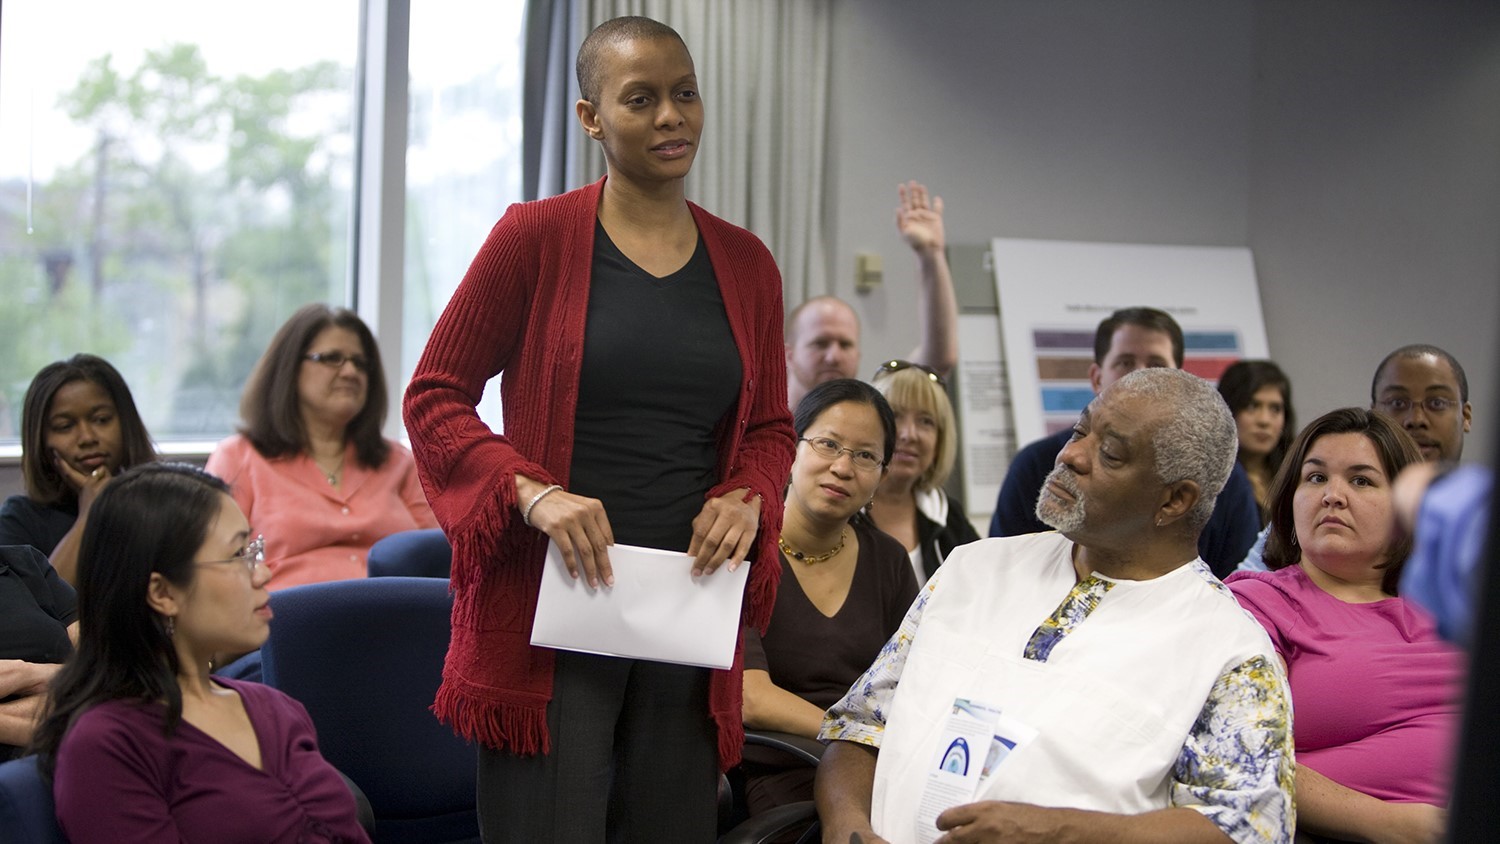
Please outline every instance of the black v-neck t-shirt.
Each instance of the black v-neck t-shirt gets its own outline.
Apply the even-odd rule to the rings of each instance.
[[[569,491],[602,500],[617,542],[685,552],[691,539],[691,520],[701,511],[707,491],[717,483],[720,462],[716,433],[738,397],[743,371],[716,278],[701,235],[691,258],[681,269],[661,279],[649,274],[623,254],[596,220],[595,242],[569,481]]]

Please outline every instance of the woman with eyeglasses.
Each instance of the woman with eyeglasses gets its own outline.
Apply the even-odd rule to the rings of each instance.
[[[895,413],[897,433],[894,452],[869,512],[878,527],[898,540],[907,551],[918,582],[925,582],[955,547],[980,539],[961,503],[947,495],[943,487],[955,463],[957,452],[957,422],[942,376],[927,366],[895,359],[881,365],[872,382],[887,397]]]
[[[357,819],[356,801],[344,779],[320,754],[311,720],[302,705],[270,687],[209,676],[209,661],[215,653],[257,649],[268,636],[271,613],[261,546],[223,482],[194,467],[178,464],[149,464],[124,472],[99,494],[81,546],[79,599],[80,635],[77,651],[53,682],[49,711],[38,728],[34,745],[42,772],[51,782],[58,821],[73,844],[127,841],[300,842],[363,842],[369,839]]]
[[[241,393],[241,431],[221,442],[207,460],[206,469],[229,483],[236,502],[257,527],[272,538],[266,552],[273,590],[302,584],[366,576],[366,555],[374,542],[396,532],[438,526],[422,490],[410,450],[381,434],[387,408],[387,392],[379,351],[371,331],[354,312],[317,303],[302,307],[277,331]]]
[[[816,738],[826,708],[839,700],[866,669],[895,630],[920,588],[903,548],[862,515],[886,473],[897,441],[895,414],[877,389],[855,379],[838,379],[817,385],[800,400],[793,419],[799,443],[785,495],[785,516],[779,541],[781,580],[770,623],[764,636],[747,629],[744,680],[744,719],[746,727]],[[747,800],[754,814],[788,802],[810,799],[813,770],[752,746],[746,748]]]
[[[9,497],[0,508],[0,545],[28,545],[48,556],[58,575],[69,584],[76,584],[76,565],[79,542],[94,498],[121,470],[156,459],[156,454],[125,380],[107,360],[90,354],[81,354],[46,365],[35,375],[25,394],[22,412],[22,472],[27,493]]]

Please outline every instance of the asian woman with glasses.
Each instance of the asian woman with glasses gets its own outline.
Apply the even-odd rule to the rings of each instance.
[[[745,726],[816,738],[826,708],[841,699],[896,630],[919,587],[903,548],[862,514],[887,473],[897,441],[896,415],[878,389],[855,379],[838,379],[815,386],[798,404],[793,422],[800,441],[785,498],[785,518],[780,538],[781,580],[772,619],[764,636],[747,629],[744,678]],[[754,814],[790,802],[811,799],[813,769],[754,746],[746,748],[747,803]]]
[[[396,532],[436,527],[437,523],[423,493],[410,450],[381,434],[387,405],[386,383],[376,340],[361,318],[346,309],[313,303],[298,310],[277,332],[251,375],[241,396],[241,431],[219,443],[205,467],[229,483],[236,502],[256,526],[272,538],[266,551],[273,590],[301,584],[366,576],[366,555],[374,542]]]
[[[368,842],[357,818],[356,801],[344,779],[319,753],[311,720],[302,705],[268,686],[209,676],[209,661],[216,652],[255,650],[267,639],[271,617],[267,586],[271,576],[255,535],[222,481],[192,466],[153,463],[125,472],[100,493],[81,544],[79,597],[80,635],[77,651],[53,682],[50,707],[34,738],[41,769],[51,782],[59,824],[74,844],[123,841]]]
[[[956,460],[958,439],[955,414],[942,377],[926,366],[894,359],[882,365],[871,382],[887,397],[896,415],[897,436],[888,471],[875,496],[870,512],[875,524],[900,542],[907,552],[918,581],[925,583],[953,548],[980,539],[961,503],[947,495],[943,487]]]

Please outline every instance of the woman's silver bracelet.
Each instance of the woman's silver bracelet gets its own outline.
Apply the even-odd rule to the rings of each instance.
[[[546,487],[531,498],[522,511],[523,521],[528,527],[532,526],[529,517],[533,509],[542,498],[555,491],[563,489],[562,485],[553,484]]]

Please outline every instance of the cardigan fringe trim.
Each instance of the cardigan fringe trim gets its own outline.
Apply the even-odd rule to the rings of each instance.
[[[439,720],[467,740],[481,743],[490,748],[508,751],[522,756],[550,753],[550,745],[546,717],[546,703],[526,704],[479,699],[462,691],[451,678],[445,678],[431,709]]]
[[[720,712],[713,715],[717,736],[717,754],[721,772],[727,772],[740,763],[745,739],[742,718],[742,714],[724,713]]]

